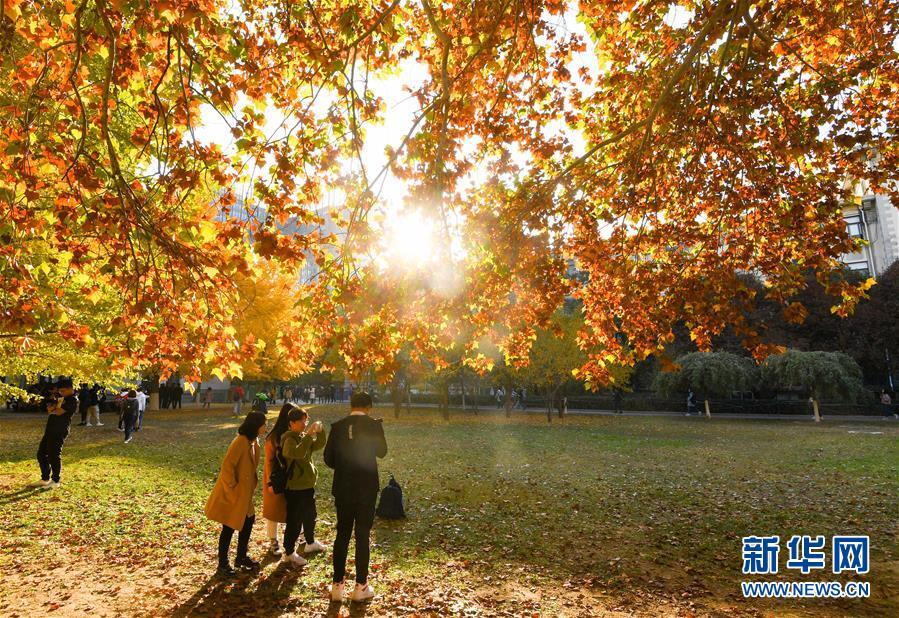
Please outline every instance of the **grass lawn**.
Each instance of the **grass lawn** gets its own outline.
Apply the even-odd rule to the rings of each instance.
[[[73,427],[63,453],[63,486],[56,490],[23,490],[25,484],[40,477],[34,457],[44,420],[3,413],[0,425],[0,615],[182,616],[447,615],[476,616],[706,615],[899,616],[899,422],[825,423],[653,417],[572,417],[549,426],[539,415],[512,418],[457,413],[448,423],[431,410],[415,410],[396,421],[390,409],[381,409],[390,450],[380,470],[396,473],[407,495],[408,521],[375,523],[371,581],[380,595],[371,606],[329,605],[330,552],[313,559],[304,570],[290,570],[268,557],[262,571],[222,582],[213,577],[218,526],[204,518],[203,507],[238,421],[224,409],[149,412],[144,427],[127,446],[109,416],[103,428]],[[781,535],[780,575],[744,579],[796,581],[869,581],[873,592],[869,600],[748,601],[740,594],[742,535]],[[869,534],[872,566],[868,576],[830,575],[829,536],[836,534]],[[828,536],[827,569],[804,576],[786,568],[786,539],[795,533]],[[329,547],[334,539],[334,513],[330,490],[331,475],[319,453],[318,536]],[[333,421],[345,412],[345,406],[314,406],[313,417]],[[264,523],[257,520],[250,555],[264,556]]]

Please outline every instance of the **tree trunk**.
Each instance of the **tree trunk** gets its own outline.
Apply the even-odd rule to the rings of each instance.
[[[391,386],[391,392],[394,408],[395,418],[400,418],[400,411],[402,404],[402,393],[399,388],[400,384],[399,380],[397,376],[395,376]]]
[[[705,406],[705,410],[707,419],[708,418],[710,418],[710,406],[709,401],[710,400],[706,399],[704,400]]]
[[[407,408],[407,412],[411,411],[411,387],[408,380],[405,385],[406,400]]]
[[[565,414],[564,405],[562,399],[558,395],[558,387],[554,393],[553,399],[556,403],[558,411],[559,419],[563,419]]]
[[[811,403],[812,401],[815,422],[821,422],[821,417],[819,409],[819,405],[817,399],[813,398],[810,398]]]
[[[444,419],[449,421],[449,385],[448,381],[441,385],[441,407]]]
[[[506,379],[504,386],[504,402],[505,414],[507,418],[511,418],[511,408],[512,404],[511,389],[511,379]]]

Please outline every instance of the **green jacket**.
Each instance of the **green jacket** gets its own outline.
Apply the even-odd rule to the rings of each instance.
[[[312,461],[312,453],[323,448],[327,439],[324,430],[315,435],[309,434],[301,434],[288,430],[282,435],[281,442],[282,455],[289,470],[293,466],[287,482],[287,490],[301,490],[315,487],[317,477],[317,471]]]

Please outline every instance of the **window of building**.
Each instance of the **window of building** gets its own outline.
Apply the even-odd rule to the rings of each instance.
[[[864,227],[860,213],[844,217],[848,234],[853,238],[864,238]]]
[[[865,259],[865,261],[860,261],[844,262],[844,265],[850,270],[862,276],[866,277],[870,277],[870,268],[868,263]]]

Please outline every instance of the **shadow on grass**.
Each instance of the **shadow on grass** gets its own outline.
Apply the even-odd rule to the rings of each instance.
[[[0,494],[0,505],[12,504],[31,497],[36,494],[47,490],[47,487],[37,487],[27,486],[8,493]]]
[[[365,603],[351,602],[349,606],[349,612],[347,615],[351,618],[362,618],[368,615],[370,604],[366,602]],[[326,613],[326,618],[340,618],[341,614],[341,610],[343,606],[342,602],[331,600]]]
[[[291,597],[296,583],[303,573],[302,569],[293,569],[280,565],[267,576],[259,580],[255,589],[249,589],[257,572],[240,572],[232,578],[225,578],[215,575],[208,580],[188,599],[171,610],[169,614],[176,618],[184,618],[197,615],[232,616],[248,614],[263,610],[268,614],[278,614],[293,604]],[[271,563],[273,558],[265,563]]]

